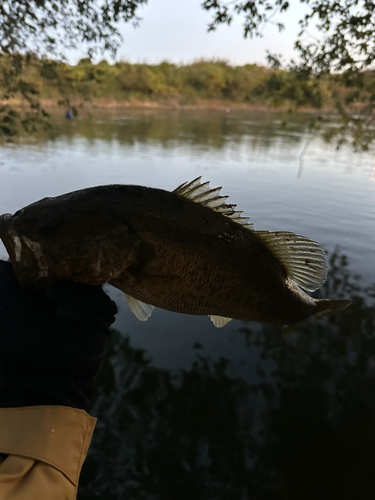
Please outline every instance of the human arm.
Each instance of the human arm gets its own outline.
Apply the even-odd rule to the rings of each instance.
[[[89,407],[92,381],[103,357],[106,343],[117,308],[100,287],[62,281],[40,291],[23,291],[16,279],[10,263],[0,262],[0,455],[0,500],[30,500],[34,498],[58,499],[75,498],[79,475],[91,438],[96,421],[86,413]]]

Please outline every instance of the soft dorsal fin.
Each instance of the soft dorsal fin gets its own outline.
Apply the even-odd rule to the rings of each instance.
[[[209,182],[201,183],[201,176],[188,183],[186,182],[177,187],[173,192],[174,193],[180,196],[185,197],[195,202],[207,207],[228,217],[235,222],[249,229],[253,229],[253,224],[249,223],[249,217],[242,217],[243,212],[235,210],[236,205],[232,204],[226,204],[227,196],[220,196],[221,187],[210,189]]]
[[[232,320],[234,318],[230,318],[213,315],[209,315],[210,319],[213,323],[215,327],[220,328],[224,326]]]
[[[142,302],[129,295],[125,293],[126,298],[130,309],[134,314],[140,321],[147,321],[147,320],[151,315],[155,306],[150,305]]]
[[[266,246],[280,262],[285,269],[289,279],[305,290],[312,292],[320,288],[326,279],[327,271],[327,263],[325,253],[323,249],[317,242],[310,240],[306,237],[297,235],[291,232],[278,232],[256,231],[256,234]]]

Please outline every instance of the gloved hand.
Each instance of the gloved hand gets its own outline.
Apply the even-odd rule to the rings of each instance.
[[[19,284],[10,263],[0,260],[0,407],[43,405],[65,405],[87,410],[90,402],[92,381],[103,357],[110,327],[117,312],[116,304],[107,296],[100,286],[93,286],[67,281],[58,282],[43,290],[33,291],[24,291]]]

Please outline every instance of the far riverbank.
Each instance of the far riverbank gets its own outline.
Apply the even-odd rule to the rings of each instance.
[[[40,104],[43,109],[75,108],[79,110],[91,111],[97,109],[142,109],[211,110],[224,111],[228,112],[233,111],[241,111],[256,112],[305,113],[334,114],[338,112],[334,107],[328,106],[318,109],[308,106],[296,108],[291,105],[286,103],[276,106],[269,104],[242,103],[224,100],[201,99],[191,100],[187,103],[185,99],[138,100],[134,99],[133,100],[108,98],[97,98],[88,101],[76,100],[40,99]],[[28,108],[30,104],[20,99],[11,99],[7,100],[0,100],[0,105],[9,105],[16,108]]]

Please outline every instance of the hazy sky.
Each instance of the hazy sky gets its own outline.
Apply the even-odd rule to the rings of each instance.
[[[155,63],[165,60],[173,62],[182,62],[191,61],[198,58],[224,58],[234,64],[257,63],[265,62],[266,48],[273,52],[280,53],[288,59],[292,55],[293,45],[298,29],[297,21],[306,10],[306,6],[294,0],[293,5],[287,13],[273,18],[284,22],[286,29],[280,34],[275,25],[266,25],[262,39],[243,39],[243,31],[240,19],[236,19],[230,27],[224,26],[219,27],[215,32],[207,33],[207,27],[212,15],[201,8],[201,0],[149,0],[148,4],[140,9],[139,14],[142,19],[141,28],[135,28],[130,24],[123,24],[120,29],[124,39],[116,59],[124,59],[134,62],[144,61]],[[69,54],[69,60],[74,63],[85,54],[81,51]]]

